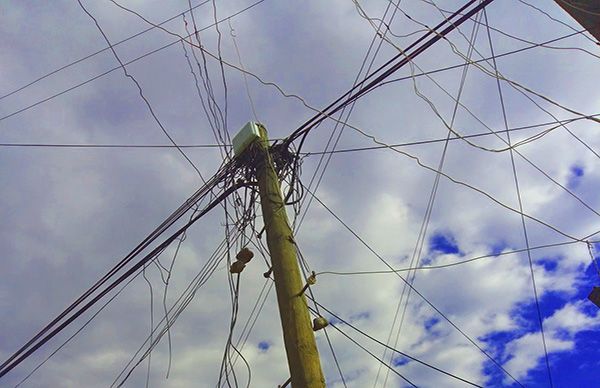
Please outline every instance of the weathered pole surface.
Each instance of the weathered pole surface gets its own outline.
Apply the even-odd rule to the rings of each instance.
[[[318,351],[305,298],[302,292],[303,284],[296,254],[296,248],[291,228],[289,224],[281,191],[280,181],[275,169],[270,151],[266,129],[260,124],[261,138],[257,140],[255,146],[259,148],[259,155],[257,162],[257,174],[261,204],[267,240],[267,244],[270,254],[285,345],[292,384],[293,388],[310,387],[325,387],[325,380],[322,372]]]

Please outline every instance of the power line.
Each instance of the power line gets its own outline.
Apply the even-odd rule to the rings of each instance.
[[[414,271],[440,269],[458,266],[488,258],[493,258],[536,250],[540,249],[557,247],[571,245],[581,243],[590,244],[596,242],[569,241],[556,243],[547,244],[497,253],[477,256],[471,258],[445,264],[411,267],[388,270],[360,271],[337,271],[329,270],[317,272],[316,275],[333,275],[344,276],[367,275],[389,274],[396,273]]]
[[[469,62],[471,64],[475,64],[488,61],[493,58],[499,58],[523,52],[549,44],[563,40],[574,36],[583,34],[586,30],[585,29],[571,33],[539,43],[535,43],[518,49],[508,51],[501,54],[497,54],[495,57],[489,57]],[[375,88],[381,87],[388,84],[423,76],[456,69],[466,66],[464,63],[461,63],[432,70],[425,72],[417,73],[413,75],[401,77],[383,82]]]
[[[117,70],[121,69],[121,66],[117,66],[86,80],[36,102],[1,117],[0,120],[1,121],[14,116],[67,93],[73,90],[92,82],[109,74]],[[131,60],[124,63],[124,66],[127,66],[138,61],[163,50],[172,46],[180,42],[181,39],[177,40],[157,48]],[[219,24],[229,19],[237,16],[264,2],[266,0],[259,0],[254,3],[218,21]],[[206,30],[214,26],[214,23],[198,30],[198,32]],[[194,34],[189,35],[181,38],[189,38]],[[153,28],[160,26],[156,24],[152,24]]]
[[[176,148],[176,146],[169,144],[103,144],[59,143],[0,143],[0,147],[15,148],[60,148],[67,149],[71,148],[76,149],[81,148],[86,149],[165,149]],[[326,151],[309,151],[300,153],[305,156],[311,156],[327,154],[347,153],[356,152],[413,146],[445,142],[448,138],[442,138],[428,139],[384,145],[380,145],[364,147],[357,147],[342,149],[337,149]],[[582,117],[573,118],[510,128],[507,130],[498,130],[493,133],[486,132],[450,137],[449,141],[474,138],[494,136],[498,134],[517,132],[529,129],[533,129],[558,124],[564,124],[576,122],[585,119]],[[184,144],[178,143],[178,148],[219,148],[224,145],[219,144]],[[270,142],[278,142],[284,140],[280,138],[272,138]],[[600,114],[595,114],[591,117],[600,117]],[[224,147],[231,147],[231,144],[225,144]]]
[[[410,45],[370,74],[362,81],[331,103],[320,112],[308,120],[293,132],[284,142],[284,144],[289,144],[301,136],[305,136],[309,132],[317,125],[327,118],[331,116],[353,101],[359,98],[373,89],[387,78],[419,55],[482,9],[488,5],[494,0],[483,0],[468,11],[464,11],[477,2],[475,0],[470,0],[460,8]],[[437,31],[449,23],[451,25],[439,31]],[[371,78],[375,79],[366,84]],[[458,20],[454,21],[451,20],[458,17]]]
[[[343,149],[339,149],[327,151],[308,151],[300,154],[307,156],[327,154],[348,153],[366,151],[387,149],[388,148],[396,148],[429,144],[458,140],[482,137],[495,136],[502,133],[515,132],[558,124],[571,123],[585,119],[582,116],[577,118],[568,119],[523,126],[510,128],[507,130],[499,130],[492,132],[482,132],[473,134],[461,135],[459,136],[420,140],[400,143],[394,143],[387,145],[380,145],[364,147],[356,147]],[[596,114],[592,117],[600,117],[600,114]]]
[[[455,324],[452,320],[434,305],[408,281],[398,273],[394,272],[395,275],[424,301],[428,305],[475,347],[501,370],[514,381],[521,386],[522,386],[505,368],[488,353]],[[362,238],[347,224],[321,200],[313,193],[308,190],[306,191],[314,197],[329,214],[330,214],[347,230],[364,246],[378,259],[393,272],[394,268]]]
[[[106,47],[95,52],[76,60],[62,66],[41,76],[18,88],[1,96],[0,95],[0,100],[19,92],[59,72],[75,65],[93,57],[106,51],[110,50],[110,47]],[[192,8],[177,14],[163,21],[158,23],[159,26],[167,23],[177,18],[194,9],[198,8],[212,0],[205,0]],[[113,44],[113,47],[115,47],[144,34],[152,30],[157,27],[152,26]]]
[[[514,153],[511,147],[510,152],[510,158],[514,181],[519,207],[521,214],[521,222],[524,240],[525,240],[527,256],[529,264],[532,285],[535,301],[536,308],[541,335],[544,352],[546,367],[550,386],[554,387],[548,354],[542,316],[536,284],[533,266],[533,261],[531,253],[529,237],[525,219],[523,215],[523,201],[514,157]],[[506,129],[508,129],[508,124],[507,111],[505,105],[502,89],[499,76],[496,80],[497,89],[500,101],[503,120]],[[487,34],[491,55],[495,54],[490,31],[488,27]],[[496,61],[494,58],[493,63],[494,70],[497,76],[499,74]],[[507,139],[510,148],[511,142],[510,133],[507,132]],[[484,9],[484,19],[487,26],[488,20],[487,14]]]
[[[413,387],[417,387],[412,381],[408,380],[405,376],[401,374],[383,360],[377,356],[355,340],[346,334],[340,329],[335,325],[332,324],[331,327],[332,327],[343,335],[356,345],[375,359],[380,363],[385,366],[394,373],[401,378],[406,382]],[[318,312],[312,307],[308,306],[309,310],[318,316]]]
[[[86,8],[80,0],[77,1],[82,10],[90,17],[108,45],[115,58],[120,65],[126,77],[132,80],[137,88],[140,97],[144,102],[154,120],[169,140],[193,168],[197,173],[202,181],[206,182],[197,166],[194,163],[187,155],[177,144],[171,135],[166,129],[157,116],[149,101],[144,95],[143,91],[139,82],[127,70],[124,64],[118,55],[105,32],[103,30],[98,21]]]
[[[342,318],[318,302],[314,301],[316,304],[335,318],[344,324],[350,327],[359,333],[371,340],[391,351],[420,364],[441,373],[460,381],[464,382],[472,386],[483,388],[482,386],[451,373],[434,366],[431,364],[409,355],[390,346],[370,335],[364,331],[358,328]],[[344,334],[347,338],[351,338],[340,330],[334,322],[331,326],[337,329],[340,333]]]
[[[219,144],[190,144],[184,145],[180,144],[176,145],[170,144],[87,144],[65,143],[0,143],[0,147],[27,148],[84,148],[93,149],[95,148],[100,149],[104,148],[108,149],[112,148],[123,149],[159,149],[182,148],[219,148],[223,146]],[[230,147],[232,146],[226,143],[225,147]]]
[[[531,161],[521,153],[514,148],[518,145],[522,145],[535,140],[555,129],[562,126],[566,129],[568,133],[580,142],[597,157],[600,157],[593,149],[579,138],[571,131],[563,125],[559,125],[529,139],[524,140],[518,143],[514,147],[496,133],[495,136],[509,146],[507,148],[499,150],[491,149],[479,146],[467,140],[464,140],[470,145],[485,151],[498,152],[502,152],[508,150],[514,151],[523,159],[553,183],[559,187],[599,217],[600,213],[593,208],[578,196],[571,190],[559,182]],[[571,113],[576,114],[583,118],[592,120],[596,122],[600,122],[597,118],[581,114],[571,109],[556,103],[549,98],[544,96],[505,77],[499,72],[492,72],[475,63],[459,51],[454,44],[444,37],[445,41],[451,46],[453,51],[461,57],[467,62],[474,65],[487,75],[491,76],[498,82],[501,80],[508,82],[513,88],[521,93],[539,108],[550,115],[553,119],[558,120],[555,116],[541,106],[528,95],[523,90],[533,94]],[[435,80],[431,76],[427,75],[430,80],[447,95],[464,109],[476,120],[485,127],[492,133],[495,132],[479,118]],[[437,117],[441,120],[445,127],[459,137],[461,136],[443,118],[433,103],[425,96],[419,92],[413,79],[414,88],[417,95],[428,103]],[[484,56],[479,52],[465,35],[460,30],[457,25],[456,29],[460,35],[462,35],[469,44],[469,51],[474,51],[483,58]],[[408,58],[404,51],[392,42],[387,41],[394,47]],[[414,19],[405,13],[406,16],[417,23],[428,28],[425,24],[418,22]],[[495,57],[492,51],[492,57],[495,64]],[[438,8],[443,17],[444,12]],[[438,7],[433,3],[436,8]]]
[[[204,208],[202,212],[172,235],[169,239],[159,245],[110,285],[105,288],[89,302],[67,318],[66,317],[88,299],[106,283],[149,246],[199,201],[208,195],[210,191],[224,180],[236,166],[237,160],[225,165],[202,187],[186,201],[127,255],[62,312],[5,361],[0,366],[0,378],[11,370],[74,320],[115,287],[138,269],[157,255],[176,238],[217,204],[219,199],[225,198],[239,186],[234,186]]]

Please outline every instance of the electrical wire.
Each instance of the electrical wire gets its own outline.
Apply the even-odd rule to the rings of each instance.
[[[546,367],[550,386],[554,387],[548,354],[542,316],[536,284],[533,266],[533,260],[531,254],[529,237],[525,219],[523,215],[523,202],[514,156],[514,152],[511,148],[510,153],[510,158],[516,193],[521,214],[521,222],[524,240],[525,240],[527,256],[529,263],[530,273],[536,308],[541,335],[544,352]],[[506,129],[508,129],[508,124],[507,111],[505,106],[502,88],[500,81],[500,77],[496,77],[496,81],[497,89],[500,101],[503,120]],[[493,44],[489,27],[487,30],[488,41],[492,57],[494,53]],[[499,75],[497,64],[494,58],[493,63],[495,73]],[[488,22],[487,14],[484,9],[483,13],[486,26]],[[510,147],[511,141],[510,133],[507,131],[507,139]]]
[[[182,233],[223,199],[233,192],[238,186],[231,188],[208,205],[197,216],[175,232],[172,236],[160,244],[123,274],[100,292],[87,303],[73,313],[73,311],[88,299],[106,283],[120,271],[170,227],[198,201],[209,193],[212,188],[210,185],[216,185],[228,174],[235,163],[229,163],[222,168],[208,183],[202,187],[128,254],[100,279],[18,350],[0,365],[0,378],[10,371],[50,339],[63,329],[115,287],[126,279],[146,263],[153,259],[167,246]],[[71,316],[66,318],[72,312]]]
[[[139,82],[130,74],[114,48],[105,32],[103,30],[98,21],[87,9],[80,0],[76,0],[81,8],[92,20],[108,45],[113,55],[121,67],[126,77],[130,79],[136,86],[140,97],[146,105],[149,112],[158,126],[159,126],[161,130],[169,140],[177,149],[184,158],[193,168],[197,173],[202,181],[206,183],[199,169],[183,150],[179,147],[171,135],[166,129],[157,116],[149,101],[145,96]]]
[[[106,51],[111,50],[109,46],[104,48],[62,66],[43,75],[12,91],[0,96],[0,100],[10,96],[23,90],[53,75],[93,57]],[[152,26],[126,38],[114,43],[113,48],[122,44],[146,33],[157,27]],[[188,9],[158,23],[157,25],[161,26],[170,22],[185,14],[190,9]],[[194,6],[193,9],[201,7],[212,0],[206,0]]]
[[[335,319],[353,329],[365,337],[393,352],[399,354],[404,357],[436,371],[463,382],[472,386],[483,388],[480,385],[443,370],[417,358],[409,355],[390,346],[379,340],[353,325],[321,304],[315,301],[316,304],[335,318]],[[351,338],[340,330],[337,324],[333,323],[330,325],[335,328],[346,337],[350,339]],[[389,369],[393,371],[393,367]]]
[[[461,140],[467,138],[475,138],[492,136],[509,132],[516,132],[556,124],[573,123],[584,119],[582,117],[555,121],[511,128],[507,130],[499,130],[491,132],[483,132],[458,136],[432,139],[419,140],[408,142],[388,144],[389,146],[380,145],[364,147],[356,147],[343,149],[339,149],[327,151],[308,151],[300,154],[304,156],[312,156],[333,153],[347,153],[364,151],[379,150],[390,148],[396,148],[437,143],[449,141]],[[595,114],[594,117],[600,117],[600,114]],[[541,132],[542,133],[546,133],[548,129]],[[514,144],[512,148],[516,148]],[[555,127],[550,128],[554,129]]]
[[[84,81],[73,85],[63,90],[10,113],[0,117],[0,121],[7,119],[54,99],[80,87],[90,83],[111,73],[117,70],[121,70],[123,68],[119,65]],[[172,46],[180,42],[181,39],[190,38],[191,34],[185,37],[178,36],[178,40],[172,42],[157,48],[131,60],[124,62],[124,66],[127,66],[138,61]],[[250,5],[220,20],[219,23],[235,17],[249,10],[262,3],[267,0],[258,0]],[[197,31],[199,32],[206,30],[214,26],[211,24]],[[155,28],[163,28],[156,24],[150,24]]]
[[[365,94],[419,55],[459,26],[482,9],[488,5],[494,0],[483,0],[467,11],[464,11],[477,2],[475,0],[471,0],[464,5],[429,31],[407,47],[403,52],[393,57],[369,75],[361,82],[356,85],[322,110],[322,113],[317,114],[308,120],[293,132],[284,142],[285,146],[300,137],[303,137],[318,124],[324,120],[327,116],[331,116],[356,99]],[[451,24],[439,32],[438,30],[447,24]],[[375,78],[368,83],[367,83],[371,78]],[[452,20],[458,18],[455,22]]]
[[[380,363],[385,366],[407,383],[411,386],[416,388],[417,387],[413,382],[397,371],[383,360],[370,351],[355,340],[346,334],[340,329],[335,325],[332,324],[331,327],[332,327],[343,335],[360,348]],[[319,315],[313,307],[308,306],[308,309],[312,312],[317,316]]]
[[[317,276],[324,275],[352,276],[357,275],[371,275],[388,274],[413,271],[428,270],[440,269],[452,267],[474,262],[477,261],[488,258],[494,258],[502,256],[509,255],[547,248],[552,248],[582,243],[589,244],[593,242],[567,241],[564,242],[561,242],[536,246],[497,253],[477,256],[471,258],[445,264],[432,265],[415,267],[411,267],[389,270],[359,271],[337,271],[329,270],[321,271],[316,273]]]
[[[509,377],[518,384],[522,386],[505,368],[461,329],[445,314],[434,305],[421,293],[403,277],[398,272],[393,272],[403,283],[408,285],[412,290],[415,293],[427,304],[466,339],[502,371]],[[311,192],[307,190],[309,194],[314,196],[318,203],[330,214],[379,260],[392,271],[394,271],[393,267],[362,238],[347,224],[321,200]]]

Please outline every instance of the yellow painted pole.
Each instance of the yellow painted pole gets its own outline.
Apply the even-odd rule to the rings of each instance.
[[[296,254],[296,249],[291,228],[289,224],[282,196],[279,178],[276,173],[269,149],[268,136],[265,128],[260,124],[261,137],[257,142],[259,153],[257,169],[257,174],[263,217],[267,239],[267,244],[270,254],[284,339],[291,379],[291,383],[294,388],[315,387],[325,387],[325,381],[322,371],[318,352],[305,297],[301,292],[303,285]]]

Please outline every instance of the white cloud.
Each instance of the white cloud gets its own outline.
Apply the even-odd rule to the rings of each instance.
[[[0,353],[5,358],[151,231],[201,183],[175,149],[61,149],[3,148],[0,154],[0,243],[3,260],[0,289],[1,323]],[[268,1],[232,20],[246,68],[320,108],[346,90],[353,81],[373,33],[367,22],[358,16],[351,1],[313,2],[291,5]],[[529,260],[523,251],[441,269],[417,271],[414,287],[519,380],[544,367],[537,322],[524,319],[523,309],[534,304]],[[392,267],[407,268],[413,253],[435,175],[404,156],[385,150],[335,154],[316,194]],[[169,144],[128,80],[119,71],[0,122],[2,142]],[[1,89],[7,92],[62,64],[103,47],[103,39],[75,3],[56,3],[53,7],[9,2],[0,31],[7,39],[0,43]],[[28,386],[108,386],[149,333],[149,287],[139,278],[71,343],[33,376]],[[477,192],[441,178],[422,254],[429,266],[447,264],[501,250],[525,248],[520,216]],[[171,330],[173,367],[168,381],[164,377],[169,357],[166,341],[153,352],[152,386],[215,386],[231,313],[225,263],[221,263]],[[561,309],[543,312],[549,353],[578,352],[577,334],[598,329],[600,316],[572,299],[586,283],[585,271],[591,263],[584,243],[531,251],[539,298],[554,297],[563,303]],[[129,66],[168,132],[181,144],[214,143],[181,47],[176,45]],[[587,76],[598,73],[598,59],[579,51],[541,48],[497,60],[503,74],[584,113],[593,113],[600,98]],[[394,274],[338,276],[324,273],[313,288],[318,301],[380,340],[394,343],[400,321],[392,324],[405,284]],[[483,385],[489,385],[491,362],[420,298],[412,292],[396,348],[443,369]],[[448,132],[406,80],[384,86],[360,99],[349,121],[385,142],[396,143],[441,138]],[[297,238],[311,270],[343,272],[385,270],[386,266],[314,200]],[[524,212],[578,238],[600,228],[599,217],[515,155]],[[598,209],[598,158],[560,127],[535,142],[517,149],[560,184],[568,185],[572,166],[583,166],[584,174],[572,192]],[[458,139],[450,142],[443,172],[482,190],[508,206],[518,208],[509,154],[477,150]],[[273,290],[242,352],[252,367],[252,386],[276,386],[288,378],[276,300]],[[223,237],[223,209],[216,208],[190,231],[174,268],[168,299],[171,304],[198,271]],[[111,53],[104,53],[0,101],[0,117],[115,66]],[[538,42],[570,31],[520,3],[493,2],[487,14],[493,27]],[[266,123],[273,138],[285,136],[314,113],[250,78],[249,83],[259,118]],[[496,131],[504,128],[494,80],[471,67],[462,101]],[[331,328],[329,334],[349,387],[373,386],[379,364]],[[144,23],[110,4],[86,2],[113,42],[147,27]],[[236,339],[263,287],[265,263],[258,254],[243,273]],[[241,75],[226,68],[229,97],[229,128],[232,133],[252,116]],[[552,120],[504,84],[509,125],[517,127]],[[455,386],[452,379],[411,362],[396,368],[419,386]],[[156,30],[116,47],[127,60],[173,40]],[[157,22],[186,8],[186,2],[162,3],[122,2]],[[462,62],[442,41],[417,60],[424,70]],[[426,78],[420,77],[417,84],[448,121],[454,103]],[[526,222],[531,246],[569,240],[530,218]],[[216,150],[184,149],[207,178],[222,161]],[[424,2],[402,2],[401,7],[414,18],[435,26],[440,13]],[[442,142],[401,148],[431,166],[438,166]],[[316,335],[327,379],[343,387],[322,331]],[[310,133],[303,151],[322,151],[334,126],[326,121]],[[440,232],[452,237],[461,251],[455,255],[428,250],[429,237]],[[595,123],[577,122],[568,127],[596,150],[600,149]],[[150,267],[155,322],[162,318],[162,284],[157,267]],[[57,340],[7,377],[7,385],[15,384],[58,344]],[[373,146],[370,140],[346,127],[338,148]],[[459,109],[455,127],[467,135],[487,130]],[[461,69],[432,76],[452,93],[457,92]],[[399,12],[390,28],[396,34],[414,32],[418,27]],[[227,24],[222,23],[223,57],[238,64]],[[492,31],[496,53],[524,46]],[[338,326],[381,358],[384,350],[342,324]],[[317,154],[305,158],[302,179],[307,185],[318,163]],[[248,4],[232,0],[217,4],[220,18]],[[212,83],[222,107],[222,87],[218,66],[210,62]],[[213,21],[211,3],[196,11],[199,26]],[[369,15],[381,17],[388,2],[365,2]],[[574,37],[563,44],[597,50],[586,38]],[[202,34],[204,45],[215,52],[217,36],[214,30]],[[503,146],[499,140],[480,136],[472,141],[491,148]],[[131,386],[144,385],[144,363],[132,375]],[[384,44],[374,66],[397,53]],[[490,52],[482,28],[476,46],[485,55]],[[547,127],[513,132],[516,142]],[[551,1],[544,9],[574,25]],[[183,20],[179,17],[166,26],[182,34]],[[391,39],[405,47],[419,35]],[[461,1],[439,1],[444,9],[456,9]],[[449,36],[464,52],[466,45],[456,33]],[[541,101],[562,119],[572,116]],[[401,379],[391,372],[388,385],[402,385]],[[244,382],[246,369],[239,361],[235,368]],[[170,247],[160,261],[167,265],[174,250]],[[261,340],[272,344],[266,352],[258,349]],[[507,343],[494,339],[497,335],[510,337]]]

